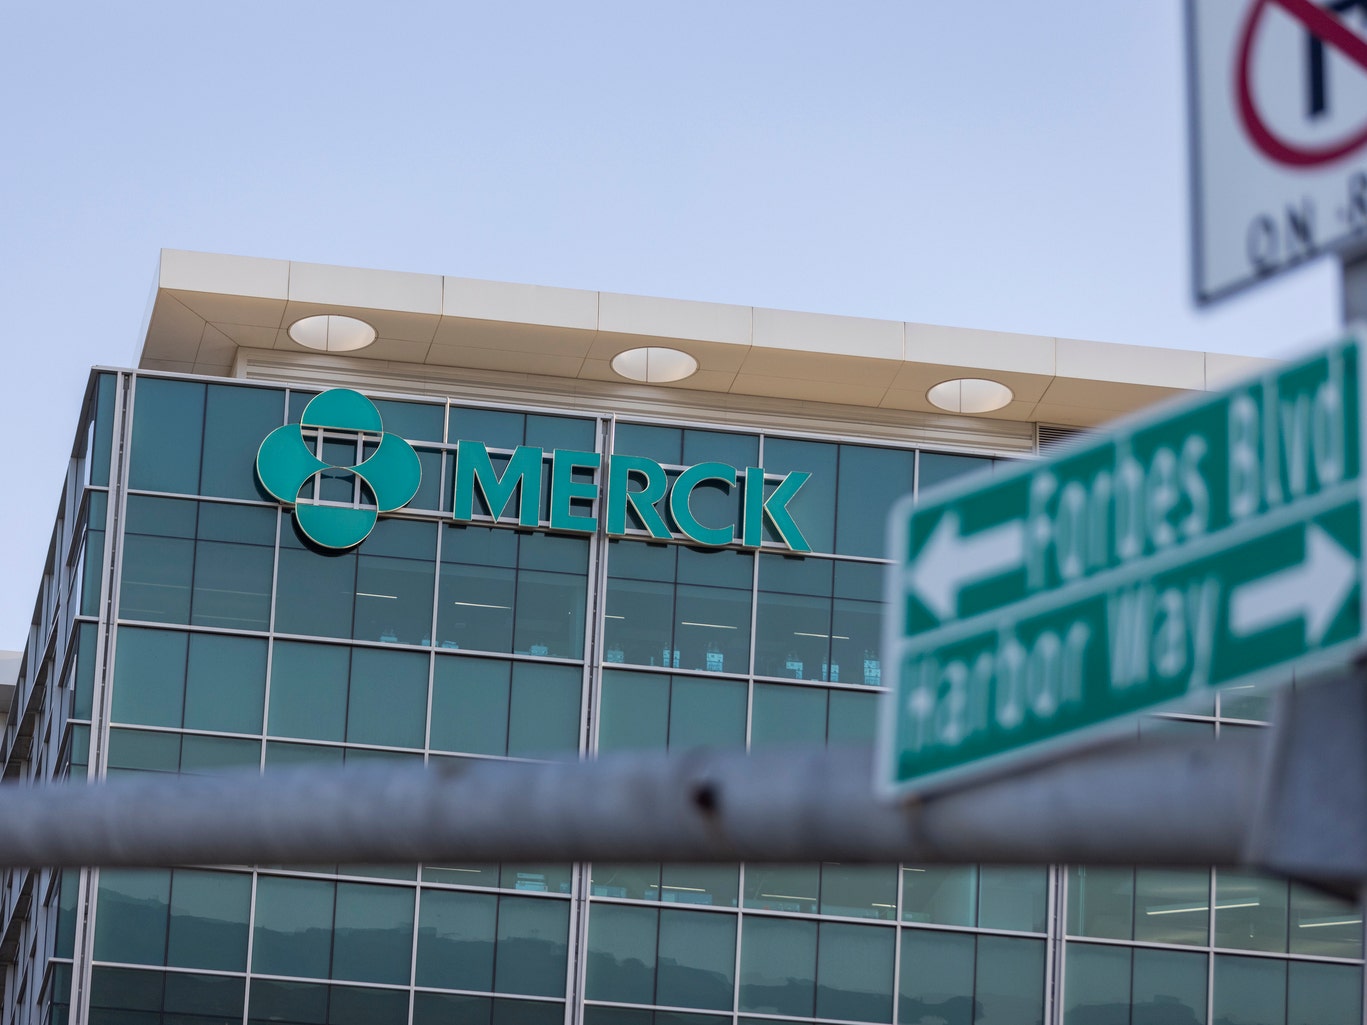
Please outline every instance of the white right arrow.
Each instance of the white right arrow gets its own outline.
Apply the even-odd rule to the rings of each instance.
[[[1301,563],[1238,586],[1231,593],[1229,618],[1231,630],[1239,636],[1251,635],[1296,618],[1304,617],[1306,644],[1318,643],[1357,582],[1358,568],[1357,559],[1321,528],[1312,523],[1306,525],[1305,556]]]
[[[942,516],[923,549],[906,570],[906,586],[942,621],[953,618],[957,614],[959,593],[969,583],[1003,573],[1020,565],[1024,559],[1025,533],[1023,521],[1012,521],[966,536],[959,535],[959,515],[951,511]]]

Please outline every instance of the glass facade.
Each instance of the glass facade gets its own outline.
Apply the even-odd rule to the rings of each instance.
[[[317,549],[257,483],[253,461],[264,436],[299,417],[313,390],[103,371],[93,375],[3,750],[6,779],[83,778],[354,761],[566,757],[622,750],[870,744],[882,680],[879,649],[883,519],[895,498],[994,465],[990,457],[859,441],[856,424],[841,438],[684,426],[622,415],[377,399],[385,429],[410,440],[423,470],[417,497],[350,550]],[[2,894],[5,1022],[206,1023],[574,1025],[753,1025],[781,1020],[971,1025],[1158,1023],[1322,1025],[1362,1020],[1362,917],[1358,909],[1300,887],[1246,873],[1085,867],[597,864],[587,865],[267,865],[137,871],[9,871]],[[548,482],[554,449],[638,455],[659,462],[671,479],[701,461],[813,474],[788,508],[814,550],[798,557],[771,530],[758,548],[659,542],[633,521],[622,538],[551,530],[546,487],[538,527],[497,526],[477,503],[472,523],[453,520],[457,441],[481,441],[501,468],[519,445],[541,448]],[[1267,696],[1250,689],[1140,728],[1210,731],[1258,728]],[[712,483],[693,491],[691,511],[702,523],[739,522],[740,493]],[[321,498],[348,503],[362,490],[324,477]],[[344,439],[322,438],[324,459],[346,465]]]

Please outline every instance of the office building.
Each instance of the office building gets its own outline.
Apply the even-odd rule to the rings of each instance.
[[[881,691],[879,631],[885,512],[899,496],[1035,454],[1054,439],[1168,397],[1215,387],[1259,363],[1238,357],[270,260],[164,252],[137,368],[92,371],[0,755],[7,781],[360,762],[582,756],[626,749],[869,743]],[[198,866],[152,871],[8,870],[0,898],[4,1023],[299,1023],[303,1025],[755,1025],[778,1021],[977,1025],[1202,1023],[1312,1025],[1362,1020],[1361,913],[1287,882],[1235,871],[1045,867],[494,864]],[[1211,733],[1259,728],[1267,696],[1245,689],[1140,728]]]

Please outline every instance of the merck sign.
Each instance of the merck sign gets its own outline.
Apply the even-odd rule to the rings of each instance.
[[[613,454],[605,458],[598,453],[555,448],[550,454],[549,526],[552,530],[590,534],[598,531],[601,519],[590,510],[602,508],[608,536],[628,536],[628,509],[653,539],[674,539],[665,515],[687,539],[700,545],[761,547],[766,520],[790,551],[807,552],[811,549],[787,507],[811,474],[804,471],[777,475],[772,489],[766,487],[766,472],[760,467],[737,468],[723,462],[704,462],[686,468],[671,481],[663,465],[642,456]],[[377,408],[366,397],[347,389],[333,389],[311,399],[299,422],[275,429],[262,443],[256,461],[257,475],[267,492],[294,510],[299,529],[320,548],[345,549],[360,543],[374,527],[378,514],[403,508],[417,492],[422,476],[417,455],[406,441],[384,431]],[[495,522],[514,522],[522,528],[541,525],[544,449],[527,445],[516,448],[500,471],[485,443],[462,440],[456,444],[453,519],[462,523],[476,520],[476,492]],[[700,486],[741,491],[739,522],[703,524],[692,510],[691,497]],[[315,481],[346,476],[357,479],[375,498],[375,506],[321,500]],[[342,433],[358,440],[357,452],[372,452],[353,465],[334,465],[319,458],[317,440],[325,432],[330,441]],[[315,432],[312,447],[305,431]]]

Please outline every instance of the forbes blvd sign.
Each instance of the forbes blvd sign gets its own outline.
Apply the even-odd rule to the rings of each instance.
[[[1352,339],[1224,393],[1173,406],[1007,476],[945,492],[930,503],[898,506],[890,517],[890,568],[884,661],[892,686],[881,725],[880,782],[891,791],[909,791],[1045,755],[1107,729],[1133,728],[1132,717],[1229,684],[1290,680],[1293,672],[1344,661],[1362,645],[1362,350]]]
[[[759,467],[737,468],[721,462],[706,462],[686,467],[671,480],[663,465],[642,456],[612,454],[605,459],[600,453],[521,446],[500,460],[501,470],[484,442],[461,440],[456,443],[452,518],[461,523],[477,519],[477,496],[494,520],[531,528],[541,524],[543,463],[550,462],[547,502],[550,530],[594,534],[599,528],[598,508],[604,510],[606,534],[626,537],[631,516],[653,539],[673,539],[670,521],[687,540],[703,545],[761,547],[766,521],[791,551],[808,552],[810,547],[787,507],[811,474],[802,471],[772,476]],[[320,548],[345,549],[360,543],[374,527],[379,514],[403,508],[416,494],[422,478],[419,459],[408,441],[384,431],[378,410],[368,398],[350,389],[334,389],[317,395],[306,407],[298,423],[278,427],[261,443],[256,462],[257,476],[268,493],[294,510],[299,529]],[[702,486],[741,491],[739,522],[705,524],[694,514],[690,498]],[[335,465],[319,457],[323,440],[350,445],[356,462]],[[327,500],[325,484],[340,480],[351,501]]]

